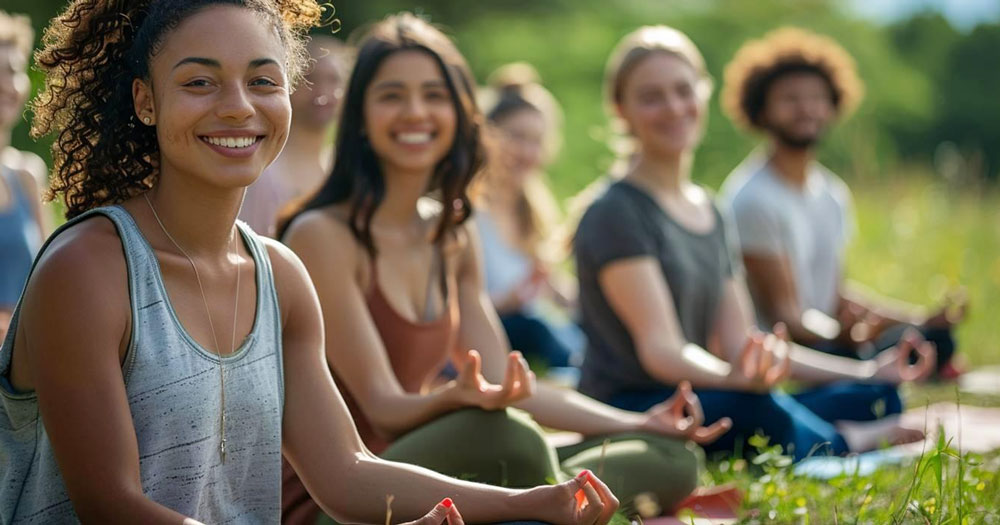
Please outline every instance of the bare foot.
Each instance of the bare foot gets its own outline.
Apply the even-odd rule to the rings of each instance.
[[[893,430],[893,434],[889,441],[891,445],[900,445],[922,441],[926,436],[923,430],[918,428],[912,428],[901,425],[897,425]]]
[[[837,421],[835,426],[847,444],[850,451],[855,453],[873,450],[886,443],[890,445],[898,445],[915,442],[922,440],[925,436],[922,430],[901,425],[899,416],[895,415],[869,422],[847,421]]]

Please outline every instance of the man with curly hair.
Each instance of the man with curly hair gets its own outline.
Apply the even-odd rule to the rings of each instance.
[[[770,327],[774,322],[785,322],[794,341],[838,355],[865,358],[894,345],[908,328],[915,327],[937,346],[939,376],[947,378],[959,374],[951,359],[955,347],[950,329],[964,314],[964,299],[955,297],[935,311],[883,298],[845,281],[843,264],[846,245],[855,229],[851,195],[846,183],[815,160],[816,148],[830,126],[855,108],[864,93],[851,56],[832,39],[795,28],[782,28],[743,46],[725,68],[722,101],[724,112],[738,125],[766,136],[768,145],[757,149],[726,178],[720,198],[733,215],[737,228],[748,282],[761,322]]]

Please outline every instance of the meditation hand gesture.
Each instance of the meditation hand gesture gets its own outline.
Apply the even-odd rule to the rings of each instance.
[[[499,410],[532,396],[535,388],[535,376],[520,353],[516,351],[512,352],[507,356],[506,370],[502,385],[490,384],[482,374],[481,356],[477,350],[468,350],[464,363],[455,363],[460,367],[459,374],[454,383],[454,390],[462,406],[476,406],[485,410]]]
[[[787,329],[783,323],[779,323],[774,326],[774,332],[770,334],[764,334],[754,328],[749,334],[740,355],[738,366],[733,366],[730,375],[735,384],[750,391],[757,392],[766,392],[789,376],[791,368],[789,335]]]
[[[699,400],[688,381],[681,381],[674,395],[665,401],[654,406],[645,413],[646,417],[642,430],[670,436],[679,437],[691,440],[699,444],[712,443],[732,427],[732,420],[727,417],[722,418],[709,426],[703,426],[704,420],[704,414]]]
[[[915,330],[911,329],[906,332],[896,346],[884,351],[877,356],[874,361],[876,368],[873,375],[874,379],[893,384],[910,381],[918,381],[927,378],[933,371],[936,364],[936,350],[933,343],[927,341]],[[910,365],[910,356],[915,350],[918,358],[914,364]]]
[[[556,485],[542,486],[528,490],[523,505],[527,508],[547,509],[551,514],[541,521],[551,523],[582,525],[603,525],[609,522],[618,508],[619,502],[606,485],[588,470],[584,470],[573,479]]]
[[[429,513],[417,520],[401,524],[404,525],[440,525],[444,523],[448,525],[464,525],[464,521],[456,506],[450,498],[445,498],[442,502],[438,503]]]

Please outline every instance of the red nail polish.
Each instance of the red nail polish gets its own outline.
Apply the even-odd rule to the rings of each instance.
[[[449,508],[453,507],[453,502],[451,498],[447,497],[443,499],[441,503],[444,507]]]
[[[581,479],[585,478],[589,478],[590,474],[590,471],[585,469],[586,470],[581,471],[576,477]]]

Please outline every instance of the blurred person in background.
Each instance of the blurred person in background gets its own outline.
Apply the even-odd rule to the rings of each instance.
[[[954,293],[934,310],[879,296],[844,278],[845,249],[856,228],[850,191],[845,183],[816,160],[817,149],[831,125],[852,112],[864,93],[851,55],[832,39],[795,28],[782,28],[743,46],[726,67],[722,103],[726,114],[737,125],[766,136],[766,144],[758,148],[728,176],[720,191],[723,206],[732,209],[748,283],[762,326],[783,322],[795,342],[836,355],[866,359],[897,344],[908,328],[915,328],[937,347],[936,368],[940,378],[953,378],[961,373],[955,362],[953,327],[964,318],[965,298]]]
[[[13,310],[27,279],[34,256],[41,245],[48,226],[41,204],[40,189],[46,186],[48,169],[43,160],[33,153],[18,150],[11,146],[12,130],[20,122],[23,108],[30,91],[30,81],[26,71],[33,43],[34,34],[28,17],[0,12],[0,341],[5,335]]]
[[[869,362],[840,358],[788,343],[786,329],[778,323],[771,334],[757,331],[731,230],[708,191],[690,179],[695,150],[701,141],[712,84],[700,52],[685,34],[665,26],[646,26],[624,37],[608,60],[605,92],[615,122],[631,141],[631,150],[619,175],[581,218],[574,242],[579,282],[582,319],[588,340],[579,390],[620,409],[641,411],[662,402],[689,381],[702,404],[706,422],[729,418],[734,429],[704,448],[710,452],[738,452],[748,438],[760,432],[799,461],[814,452],[838,454],[871,450],[883,441],[906,442],[922,438],[922,432],[903,427],[897,421],[903,405],[894,386],[904,381],[921,379],[931,372],[934,347],[911,333],[898,347]],[[787,377],[807,383],[812,387],[792,397],[776,388]],[[907,362],[914,349],[919,356],[912,368]]]
[[[521,351],[531,361],[539,360],[550,370],[579,365],[584,339],[579,329],[568,319],[572,314],[552,314],[552,306],[571,311],[575,308],[575,283],[562,274],[557,264],[565,257],[554,235],[560,216],[559,207],[545,180],[544,169],[553,159],[559,147],[562,116],[557,101],[539,82],[536,70],[527,63],[514,63],[503,66],[490,75],[482,100],[487,123],[486,130],[489,163],[472,190],[475,212],[473,217],[482,243],[486,286],[512,347]]]
[[[260,234],[273,238],[279,213],[290,202],[304,198],[319,187],[331,167],[333,159],[333,143],[331,136],[339,113],[344,84],[350,71],[351,49],[338,39],[315,33],[310,39],[307,47],[311,61],[303,83],[290,96],[293,113],[288,140],[278,157],[248,189],[239,217]]]

